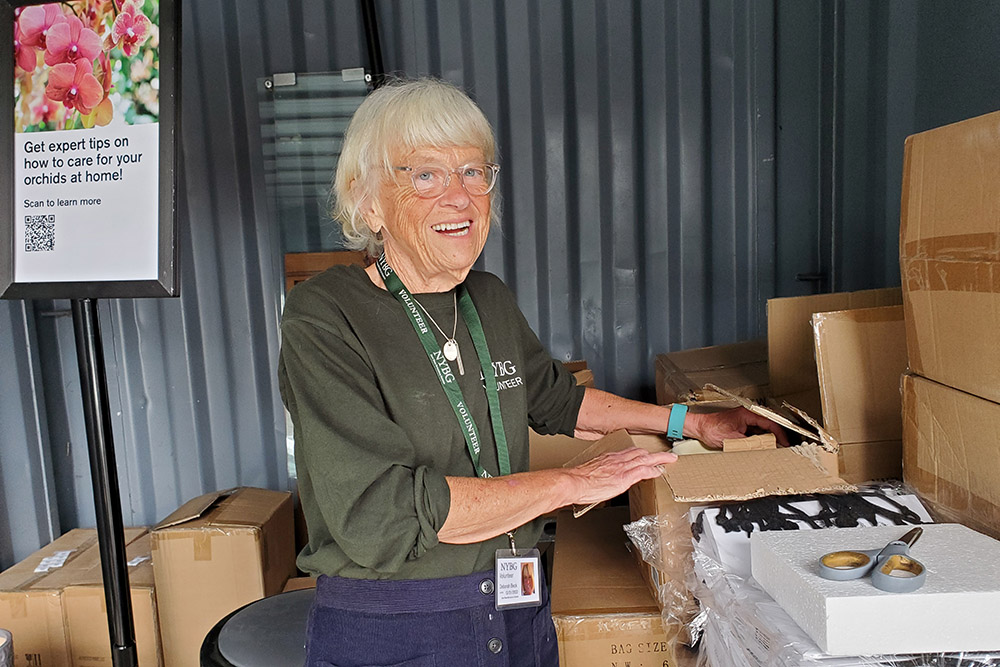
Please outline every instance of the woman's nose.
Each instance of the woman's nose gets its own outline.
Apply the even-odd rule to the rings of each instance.
[[[445,189],[440,198],[442,204],[453,206],[457,208],[465,208],[469,204],[471,197],[469,193],[465,187],[461,177],[456,173],[451,173]]]

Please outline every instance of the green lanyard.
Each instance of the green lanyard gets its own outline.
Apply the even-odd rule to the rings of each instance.
[[[435,337],[418,309],[415,301],[389,264],[383,252],[375,264],[387,289],[403,306],[419,338],[455,413],[467,444],[477,475],[485,479],[492,476],[480,465],[480,443],[478,429],[465,401],[457,380]],[[482,324],[472,299],[463,283],[458,286],[458,307],[472,337],[485,381],[488,404],[497,451],[500,475],[507,475],[511,473],[508,448],[501,416],[497,384]]]

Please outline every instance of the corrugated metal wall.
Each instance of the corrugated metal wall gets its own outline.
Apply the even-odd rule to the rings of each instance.
[[[763,329],[759,295],[770,293],[773,240],[772,216],[758,216],[758,207],[773,208],[773,136],[773,10],[771,2],[649,2],[611,3],[605,1],[468,3],[453,1],[407,3],[385,23],[386,67],[410,74],[434,74],[459,83],[472,93],[496,126],[502,161],[503,226],[489,240],[480,265],[504,278],[533,326],[556,358],[585,358],[594,369],[598,386],[633,396],[652,396],[652,355],[669,350],[752,337]]]
[[[559,358],[587,358],[601,386],[635,397],[651,395],[653,353],[751,337],[763,331],[763,299],[784,289],[785,266],[819,246],[823,143],[815,139],[837,122],[864,123],[866,118],[826,116],[821,104],[775,88],[789,73],[776,65],[808,56],[797,79],[807,91],[820,85],[838,10],[849,35],[872,44],[880,40],[893,11],[910,17],[947,11],[890,4],[890,15],[843,2],[683,1],[412,0],[377,3],[386,68],[409,75],[435,74],[467,87],[495,124],[501,146],[504,225],[491,236],[481,264],[505,278],[544,342]],[[332,71],[367,64],[356,0],[184,0],[180,220],[181,298],[100,303],[126,523],[153,523],[195,494],[239,484],[287,488],[285,428],[274,380],[281,287],[281,236],[268,209],[261,154],[257,88],[261,78],[275,73]],[[66,301],[0,302],[0,568],[70,527],[94,524],[75,352]],[[919,86],[918,65],[906,70],[918,51],[900,34],[886,55],[873,48],[856,66],[876,62],[896,95],[883,114],[895,134],[908,128],[892,115]],[[875,287],[891,277],[892,245],[886,245],[881,265],[863,277]],[[803,226],[814,230],[778,255],[774,241]],[[867,249],[849,240],[841,251],[842,273]],[[873,218],[891,238],[891,195],[881,194],[886,210]],[[782,153],[802,160],[792,174],[775,171]],[[807,150],[788,137],[793,130],[806,139]],[[892,77],[897,68],[911,73],[901,84]],[[974,2],[982,19],[996,9]],[[856,89],[876,97],[878,82]]]

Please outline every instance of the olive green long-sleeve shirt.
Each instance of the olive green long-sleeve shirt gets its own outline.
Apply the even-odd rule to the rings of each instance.
[[[456,576],[492,569],[495,550],[510,547],[506,535],[469,545],[441,544],[436,537],[450,510],[450,493],[445,476],[476,476],[460,425],[404,309],[391,294],[375,286],[359,267],[335,267],[291,290],[282,317],[282,345],[278,371],[280,391],[293,420],[299,492],[309,532],[309,542],[299,555],[298,566],[306,572],[357,578],[417,579]],[[524,319],[507,287],[492,274],[472,271],[465,282],[482,320],[497,383],[512,472],[528,470],[528,424],[542,433],[572,433],[584,394],[571,375],[546,352]],[[458,382],[480,431],[482,465],[491,475],[499,475],[496,449],[479,362],[467,329],[459,314],[456,335],[465,369]],[[450,335],[455,321],[454,296],[449,292],[414,295],[440,327]],[[517,529],[517,548],[533,546],[542,528],[537,520]],[[445,340],[432,325],[440,345]]]

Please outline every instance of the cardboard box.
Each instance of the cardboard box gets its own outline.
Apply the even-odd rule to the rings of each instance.
[[[822,413],[816,360],[814,354],[814,335],[812,327],[812,317],[814,313],[849,310],[902,304],[901,288],[880,289],[772,299],[767,300],[768,359],[771,396],[785,400],[818,419]]]
[[[735,394],[749,398],[761,398],[768,394],[768,352],[766,339],[759,339],[745,342],[692,349],[655,356],[656,400],[660,405],[721,400],[721,395],[704,388],[706,384],[713,384]]]
[[[68,583],[75,583],[84,570],[76,564],[89,564],[99,559],[98,535],[96,529],[73,529],[0,574],[0,626],[10,631],[15,644],[14,667],[60,667],[71,665],[69,635],[64,619],[63,590]],[[146,533],[146,528],[125,528],[125,542],[131,542]],[[107,634],[107,616],[101,618]]]
[[[64,615],[70,646],[70,659],[67,664],[76,667],[86,667],[94,665],[112,665],[107,611],[99,551],[95,546],[74,563],[73,568],[62,573],[68,577],[62,596]],[[126,546],[126,559],[138,662],[141,667],[156,667],[162,664],[160,639],[156,612],[151,553],[151,536],[147,532]]]
[[[569,511],[559,512],[551,594],[552,613],[559,644],[560,665],[564,667],[603,667],[628,664],[634,667],[677,667],[687,652],[675,642],[679,627],[664,628],[656,602],[650,595],[635,565],[623,527],[630,520],[626,507],[598,508],[576,520]]]
[[[282,592],[287,592],[312,588],[315,588],[317,584],[317,578],[309,576],[305,576],[303,577],[293,577],[288,580],[282,590]]]
[[[995,333],[1000,329],[1000,112],[996,112],[911,136],[905,141],[899,252],[906,320],[909,366],[913,373],[995,402],[1000,402],[1000,350]]]
[[[902,474],[901,444],[902,440],[902,417],[901,376],[906,370],[905,330],[902,305],[817,313],[812,315],[816,363],[818,370],[824,428],[840,443],[840,475],[846,482],[859,483],[879,479],[900,479]]]
[[[675,463],[665,466],[660,477],[640,482],[629,489],[629,504],[632,521],[647,516],[659,516],[658,534],[650,538],[651,559],[660,566],[654,567],[644,561],[639,551],[634,554],[651,594],[668,614],[686,621],[692,608],[685,580],[691,565],[691,536],[687,513],[692,505],[723,500],[738,500],[774,495],[786,495],[827,491],[849,491],[855,488],[837,476],[837,452],[824,450],[824,446],[837,450],[836,443],[815,423],[815,439],[826,441],[823,446],[814,442],[786,448],[682,455]],[[596,442],[567,465],[585,461],[604,453],[639,446],[651,451],[668,451],[672,446],[664,436],[632,435],[619,430]],[[783,417],[744,400],[746,406],[776,419]]]
[[[876,480],[902,480],[902,439],[896,440],[841,444],[838,454],[838,468],[840,478],[849,483],[860,484]]]
[[[295,573],[292,501],[290,493],[251,488],[239,488],[207,494],[191,500],[154,527],[152,534],[153,567],[165,665],[169,667],[194,667],[198,665],[201,643],[212,627],[227,614],[257,599],[280,592],[287,579]]]
[[[1000,427],[1000,405],[916,375],[905,375],[903,385],[903,479],[916,490],[937,520],[961,523],[995,538],[1000,538],[1000,460],[997,444]]]
[[[824,428],[842,445],[847,443],[901,440],[902,428],[902,402],[900,390],[901,376],[906,370],[905,330],[902,305],[817,313],[812,316],[816,359],[822,403]]]

